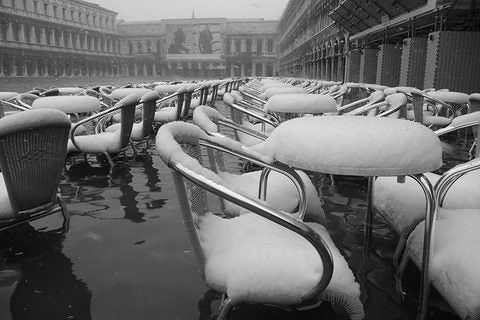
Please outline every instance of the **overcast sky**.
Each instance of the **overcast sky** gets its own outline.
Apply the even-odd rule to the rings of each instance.
[[[191,18],[193,9],[197,18],[211,18],[215,17],[238,18],[263,18],[266,20],[279,20],[288,0],[87,0],[90,2],[96,3],[112,11],[118,12],[117,18],[129,21],[156,20],[178,18]]]

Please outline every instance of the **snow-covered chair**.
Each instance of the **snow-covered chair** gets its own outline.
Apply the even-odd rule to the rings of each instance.
[[[380,177],[375,180],[375,191],[373,202],[376,210],[399,235],[400,237],[394,257],[394,265],[397,266],[407,238],[412,231],[425,217],[424,213],[426,205],[425,199],[422,193],[421,187],[411,179],[407,177],[403,183],[398,183],[396,177]],[[480,178],[480,171],[474,171],[463,176],[453,186],[444,200],[443,204],[446,209],[480,209],[480,185],[478,182]],[[480,112],[475,112],[454,118],[450,124],[446,127],[435,131],[435,134],[440,137],[444,134],[469,127],[478,127],[480,120]],[[429,171],[426,175],[434,185],[442,176]],[[474,133],[479,133],[475,129]]]
[[[316,307],[321,301],[338,302],[349,314],[351,319],[363,319],[364,315],[363,307],[359,299],[360,291],[353,274],[344,258],[334,244],[327,231],[321,224],[304,222],[274,209],[263,202],[250,197],[221,177],[201,164],[199,145],[221,146],[221,140],[210,136],[195,125],[183,122],[172,122],[161,127],[156,136],[157,149],[163,161],[171,168],[186,227],[204,280],[207,286],[224,294],[217,319],[221,320],[226,319],[234,308],[244,303],[253,304],[264,304],[294,308]],[[244,211],[242,215],[226,219],[220,211],[219,215],[210,201],[217,197],[230,201],[241,207]],[[262,161],[255,153],[245,153],[241,147],[230,146],[235,152]],[[207,192],[217,196],[209,197]],[[293,176],[295,171],[288,169]]]
[[[44,109],[20,112],[0,120],[0,231],[28,221],[34,220],[53,213],[62,211],[65,219],[64,227],[68,226],[68,212],[64,209],[61,199],[57,196],[58,184],[61,176],[65,161],[67,141],[70,129],[70,122],[65,113],[51,109]]]
[[[154,115],[154,121],[157,123],[164,123],[183,120],[187,118],[192,100],[192,94],[197,88],[197,86],[193,84],[180,84],[176,85],[166,85],[158,86],[154,89],[163,96],[158,100],[159,108]]]
[[[282,123],[275,129],[265,141],[247,149],[265,155],[271,161],[276,161],[299,169],[330,174],[357,176],[363,176],[368,178],[367,220],[366,225],[367,233],[373,217],[372,203],[374,178],[380,176],[410,176],[420,185],[427,200],[427,205],[423,213],[429,223],[436,210],[433,187],[424,173],[438,169],[442,164],[442,151],[440,139],[429,129],[424,126],[414,122],[386,117],[368,117],[331,116],[327,117],[305,117],[293,119]],[[429,261],[428,256],[423,258],[422,271],[421,301],[428,301],[428,290],[427,286]],[[430,248],[431,243],[430,238],[425,238],[424,244],[425,248]]]
[[[407,265],[410,260],[414,262],[416,266],[421,267],[425,256],[429,256],[430,270],[426,285],[432,284],[462,319],[480,319],[480,280],[478,272],[478,267],[480,263],[479,247],[480,241],[480,207],[467,209],[451,208],[447,209],[447,199],[457,183],[462,180],[462,176],[477,173],[475,182],[478,192],[478,172],[480,168],[480,159],[476,158],[464,164],[459,165],[446,172],[436,183],[436,196],[439,207],[438,214],[432,216],[429,222],[422,221],[413,231],[408,238],[406,249],[397,274],[397,284],[399,291],[403,292],[401,281]],[[426,252],[422,242],[427,238],[432,238],[433,247]],[[428,301],[423,301],[422,310],[426,310]],[[474,196],[478,205],[479,195]],[[449,197],[454,198],[455,194]]]
[[[151,135],[153,131],[154,117],[156,106],[156,102],[160,97],[157,92],[153,91],[143,94],[139,102],[139,108],[141,108],[142,116],[141,121],[133,123],[130,139],[132,143],[132,148],[136,156],[136,151],[135,144],[145,143],[144,151],[148,146],[147,138]],[[103,124],[99,126],[101,127],[100,132],[114,132],[121,129],[123,123],[116,123],[105,128]],[[109,118],[106,117],[102,117],[105,121]]]

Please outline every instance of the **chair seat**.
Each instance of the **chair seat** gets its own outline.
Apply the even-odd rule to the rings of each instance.
[[[131,133],[130,138],[133,141],[138,141],[143,139],[143,122],[138,122],[140,123],[135,123],[133,124]],[[116,123],[104,129],[107,132],[114,132],[121,129],[121,123]]]
[[[169,122],[176,121],[177,119],[177,108],[175,107],[164,107],[157,111],[155,112],[154,121],[157,122]]]
[[[442,165],[442,149],[440,141],[433,131],[415,122],[397,119],[372,117],[331,116],[327,117],[304,117],[291,120],[282,123],[275,129],[265,141],[249,148],[270,158],[298,168],[318,172],[345,175],[376,176],[392,176],[422,173],[435,170]]]
[[[432,283],[438,291],[457,313],[461,319],[477,319],[480,314],[480,274],[478,270],[480,263],[480,257],[479,253],[480,247],[480,209],[467,209],[451,210],[440,208],[435,226],[433,245],[433,250],[430,254],[430,274]],[[407,248],[409,255],[417,266],[421,267],[422,256],[424,223],[422,222],[415,229],[409,238],[407,244]]]
[[[198,98],[192,98],[190,105],[190,109],[193,110],[200,105],[200,98],[196,97]]]
[[[424,111],[423,114],[422,123],[425,125],[430,125],[439,126],[443,127],[449,125],[452,120],[451,118],[440,116],[434,116],[431,111]],[[407,110],[407,113],[406,118],[409,120],[413,120],[415,119],[414,112],[413,110]]]
[[[255,124],[248,122],[250,121],[245,121],[242,123],[242,127],[243,126],[258,132],[263,133],[268,136],[272,131],[273,131],[274,127],[268,124],[265,124],[265,131],[262,131],[262,124],[260,123]],[[248,134],[238,131],[238,135],[239,141],[243,144],[247,146],[251,146],[259,143],[264,141]]]
[[[311,113],[315,114],[322,113],[335,112],[337,111],[335,99],[329,95],[313,94],[285,94],[281,95],[272,96],[265,105],[264,110],[272,112],[293,113]]]
[[[41,97],[33,101],[32,105],[32,109],[48,108],[55,109],[62,111],[66,113],[87,113],[96,112],[101,109],[101,103],[97,98],[89,96],[50,96],[48,97]]]
[[[113,91],[111,95],[113,99],[115,99],[119,100],[124,98],[133,93],[137,94],[141,96],[152,91],[152,90],[144,88],[120,88],[113,90]]]
[[[266,202],[270,204],[273,208],[289,213],[293,212],[297,209],[299,202],[299,194],[293,182],[287,177],[275,171],[271,171],[268,179],[267,188],[267,193]],[[263,171],[254,171],[239,175],[221,171],[218,175],[231,185],[238,188],[251,198],[258,198],[258,189],[261,173]],[[309,177],[303,172],[297,171],[304,183],[306,188],[307,204],[307,208],[305,220],[318,222],[324,224],[325,222],[325,216],[319,196]],[[225,200],[225,210],[227,214],[238,215],[242,213],[242,209],[238,206]]]
[[[2,220],[6,220],[14,218],[14,215],[10,200],[8,194],[3,176],[3,175],[0,171],[0,221]]]
[[[305,89],[297,87],[287,86],[283,86],[281,87],[272,87],[265,90],[260,96],[260,98],[264,99],[268,99],[275,95],[282,94],[295,94],[293,93],[300,94],[306,94],[307,92]]]
[[[375,208],[389,221],[391,226],[400,234],[405,231],[408,232],[410,227],[423,220],[425,216],[426,204],[425,197],[419,184],[409,177],[406,178],[405,183],[397,183],[396,177],[380,177],[375,180],[374,204]],[[480,176],[480,171],[476,170],[464,175],[453,184],[446,195],[443,203],[443,207],[449,209],[480,209]],[[427,177],[433,185],[438,181],[441,176],[433,173],[426,173]]]
[[[230,219],[224,219],[208,213],[200,219],[199,236],[206,260],[205,273],[207,284],[218,291],[227,293],[234,303],[245,301],[256,303],[277,304],[297,304],[301,303],[300,297],[310,291],[321,276],[323,270],[318,255],[311,245],[299,236],[263,218],[251,213],[246,214]],[[362,319],[364,315],[363,308],[359,298],[360,290],[347,263],[334,244],[327,231],[322,225],[314,223],[307,224],[322,236],[332,253],[334,264],[333,276],[330,283],[322,296],[323,300],[332,299],[341,303],[350,314],[351,319]]]
[[[79,150],[75,147],[70,139],[69,139],[67,147],[67,153],[74,151],[94,153],[102,153],[106,152],[110,153],[119,152],[121,148],[120,145],[120,130],[112,132],[103,132],[98,134],[84,135],[75,137],[75,141],[81,150]]]

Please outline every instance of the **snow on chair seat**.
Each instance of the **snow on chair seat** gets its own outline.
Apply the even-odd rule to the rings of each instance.
[[[428,172],[438,168],[442,165],[441,155],[442,151],[440,141],[431,130],[414,122],[390,118],[331,116],[324,117],[298,118],[281,123],[264,142],[254,146],[251,149],[284,163],[307,170],[332,174],[374,176],[389,176],[404,175]]]
[[[307,93],[307,91],[303,88],[287,86],[285,87],[274,87],[266,89],[260,96],[261,99],[263,99],[267,100],[273,96],[276,95],[281,94],[302,93]]]
[[[41,97],[33,101],[32,105],[32,109],[40,109],[45,108],[56,109],[64,112],[68,114],[89,113],[100,111],[101,107],[101,103],[97,98],[89,96],[50,96],[46,97]]]
[[[131,94],[136,94],[141,96],[142,95],[151,92],[152,90],[144,88],[117,88],[119,89],[114,89],[112,92],[111,97],[116,100],[120,100]]]
[[[318,114],[323,113],[336,112],[336,102],[334,98],[328,95],[314,94],[284,94],[282,95],[275,95],[270,98],[265,105],[264,110],[268,112],[294,113],[307,114]]]
[[[435,225],[433,250],[430,254],[430,276],[432,284],[462,319],[480,320],[480,280],[478,270],[480,263],[479,247],[480,241],[480,209],[448,209],[440,208]],[[424,222],[421,222],[415,229],[410,236],[407,243],[407,255],[417,266],[421,266],[423,250]]]

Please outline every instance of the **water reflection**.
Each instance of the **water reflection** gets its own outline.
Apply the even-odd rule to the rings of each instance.
[[[72,271],[72,262],[62,251],[65,234],[57,230],[42,232],[35,230],[30,224],[25,224],[0,234],[2,269],[11,271],[10,277],[15,279],[16,285],[10,300],[10,310],[12,319],[91,319],[90,307],[92,294],[84,282],[76,277]]]

